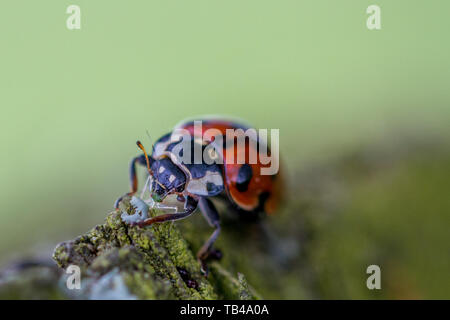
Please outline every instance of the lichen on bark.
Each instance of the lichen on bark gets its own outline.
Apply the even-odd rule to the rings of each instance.
[[[104,224],[98,225],[85,234],[71,241],[60,243],[55,249],[53,257],[60,268],[65,269],[70,265],[79,265],[82,275],[82,289],[76,296],[80,298],[100,299],[104,298],[135,299],[254,299],[260,297],[253,288],[248,285],[243,275],[234,276],[217,263],[210,263],[210,274],[207,278],[201,271],[200,266],[191,247],[174,223],[163,223],[144,228],[132,227],[123,222],[118,212],[113,212],[108,215]],[[131,214],[133,209],[129,204],[129,199],[125,199],[123,206],[126,211]],[[150,213],[153,217],[158,214],[157,210],[151,208]]]

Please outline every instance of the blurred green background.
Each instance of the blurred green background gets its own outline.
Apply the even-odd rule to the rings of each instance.
[[[349,150],[378,141],[390,141],[405,131],[437,139],[446,139],[450,122],[450,44],[448,39],[450,3],[446,1],[348,1],[283,0],[279,1],[81,1],[35,1],[3,0],[0,9],[0,100],[1,112],[0,123],[2,154],[0,161],[0,261],[40,244],[53,246],[56,242],[72,238],[103,220],[116,198],[128,189],[127,167],[129,159],[138,152],[135,140],[147,141],[146,130],[156,139],[183,118],[201,114],[227,114],[241,117],[262,128],[280,128],[281,152],[290,174],[316,163],[340,157]],[[366,27],[366,8],[372,4],[381,5],[382,31],[369,31]],[[72,3],[81,7],[81,30],[68,30],[66,9]],[[441,226],[449,221],[448,212],[440,212],[445,220],[435,222]],[[429,293],[444,294],[449,292],[440,287]],[[351,221],[353,228],[358,228],[358,221]],[[436,259],[446,259],[442,252]]]

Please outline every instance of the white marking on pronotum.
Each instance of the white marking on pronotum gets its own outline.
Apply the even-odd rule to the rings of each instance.
[[[170,175],[169,180],[170,184],[171,183],[177,178],[173,175]]]
[[[160,166],[159,171],[159,173],[161,173],[165,171],[165,168],[162,166]]]
[[[207,171],[204,177],[197,179],[192,179],[186,187],[187,191],[203,196],[205,196],[209,195],[207,188],[207,183],[212,183],[218,186],[224,185],[223,184],[223,180],[222,176],[219,172],[215,172]]]

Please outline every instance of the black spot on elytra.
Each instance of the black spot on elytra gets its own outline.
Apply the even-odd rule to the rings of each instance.
[[[262,192],[259,196],[259,209],[262,210],[263,210],[265,202],[266,202],[271,195],[271,193],[266,191],[267,192]]]
[[[238,174],[236,182],[236,187],[239,192],[244,192],[248,190],[248,187],[253,175],[252,168],[249,164],[243,164],[240,168]]]

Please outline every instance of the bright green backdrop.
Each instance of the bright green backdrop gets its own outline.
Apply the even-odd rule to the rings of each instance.
[[[291,170],[340,153],[347,148],[404,130],[442,134],[450,122],[449,102],[450,48],[448,37],[450,26],[450,1],[373,0],[369,1],[302,0],[288,1],[210,1],[80,1],[34,1],[2,0],[0,7],[0,84],[1,130],[0,185],[0,258],[37,243],[49,243],[70,238],[101,221],[117,196],[128,190],[127,167],[129,159],[137,153],[135,139],[146,141],[145,131],[149,130],[155,139],[184,117],[208,113],[238,115],[262,128],[280,128],[282,153]],[[366,27],[366,7],[378,3],[382,9],[382,31],[369,31]],[[66,9],[71,3],[81,6],[82,29],[70,31],[66,27]]]

